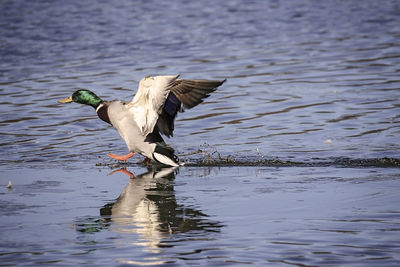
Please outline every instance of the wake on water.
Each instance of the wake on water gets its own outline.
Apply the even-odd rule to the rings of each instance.
[[[300,161],[285,160],[283,159],[273,157],[267,158],[261,155],[251,156],[222,155],[216,150],[212,152],[200,149],[190,153],[178,155],[180,160],[185,166],[192,167],[211,167],[216,166],[221,167],[238,166],[242,166],[285,167],[331,167],[354,168],[400,168],[400,159],[387,157],[377,158],[356,158],[340,157],[318,158],[313,158],[308,160]],[[98,163],[95,165],[100,166],[107,166],[113,168],[120,167],[120,165],[124,165],[128,166],[133,165],[137,165],[139,164],[130,162],[126,163],[120,163],[116,164],[115,161],[110,162]]]

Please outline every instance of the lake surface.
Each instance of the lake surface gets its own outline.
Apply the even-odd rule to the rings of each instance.
[[[262,265],[333,266],[344,265],[396,266],[400,264],[400,195],[400,78],[400,1],[170,1],[90,1],[4,1],[0,4],[0,265],[172,265]],[[176,122],[174,137],[168,140],[186,166],[176,169],[148,169],[135,163],[143,158],[137,155],[126,165],[116,164],[107,157],[107,153],[126,153],[127,149],[116,131],[99,120],[90,107],[75,104],[61,105],[56,101],[68,96],[78,88],[90,89],[105,99],[131,100],[142,77],[149,75],[180,73],[182,78],[227,79],[226,83],[200,105],[179,115]],[[122,172],[109,174],[122,168],[136,175],[132,180]],[[5,188],[9,180],[14,186],[10,189]]]
[[[2,176],[12,179],[15,185],[12,190],[0,188],[1,208],[1,220],[0,257],[3,265],[57,264],[62,265],[165,265],[169,266],[190,265],[212,266],[250,264],[257,266],[295,265],[300,266],[336,266],[340,265],[363,266],[396,266],[400,261],[399,230],[399,170],[394,168],[378,169],[374,168],[346,169],[331,167],[304,168],[300,167],[187,167],[178,169],[147,170],[143,167],[128,166],[128,170],[134,172],[137,177],[130,179],[121,173],[109,174],[112,170],[81,163],[79,168],[60,168],[56,170],[47,168],[2,170]]]

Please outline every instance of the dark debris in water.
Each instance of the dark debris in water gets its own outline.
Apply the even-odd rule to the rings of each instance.
[[[383,158],[377,158],[361,159],[339,158],[335,159],[332,163],[334,163],[332,165],[347,167],[400,167],[400,159],[394,158],[389,158],[385,157]]]
[[[354,168],[368,168],[372,167],[377,168],[400,168],[400,159],[384,157],[385,158],[368,158],[364,159],[350,158],[315,158],[305,161],[299,161],[285,160],[277,158],[268,159],[264,157],[252,156],[254,157],[235,157],[231,155],[223,156],[218,152],[206,153],[204,151],[198,150],[198,151],[183,155],[180,155],[181,162],[184,162],[184,166],[197,167],[223,167],[246,166],[282,167],[331,167]],[[139,163],[121,163],[110,162],[106,163],[97,163],[96,166],[107,166],[113,169],[115,168],[132,165],[136,165]],[[197,154],[202,154],[202,157],[193,157]]]
[[[278,167],[330,167],[328,166],[349,168],[358,167],[373,167],[396,168],[400,167],[400,159],[394,158],[370,158],[364,159],[340,158],[313,158],[312,160],[302,161],[285,160],[277,158],[265,158],[257,149],[257,156],[247,157],[239,157],[232,155],[223,156],[214,148],[213,152],[201,149],[184,155],[180,155],[181,157],[190,156],[194,156],[198,154],[202,155],[202,158],[192,159],[185,159],[185,166],[255,166]]]
[[[392,158],[380,158],[362,159],[340,158],[334,158],[322,160],[323,159],[316,159],[309,161],[298,161],[282,160],[278,158],[272,159],[232,159],[228,158],[224,159],[208,159],[185,163],[185,166],[255,166],[278,167],[342,167],[346,168],[363,167],[388,168],[400,168],[400,159]]]

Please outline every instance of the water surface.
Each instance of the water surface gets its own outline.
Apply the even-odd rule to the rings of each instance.
[[[355,1],[320,3],[309,1],[255,1],[244,4],[239,1],[226,1],[219,3],[174,1],[173,3],[156,4],[149,1],[134,3],[123,1],[118,4],[97,2],[86,4],[73,1],[67,3],[11,1],[3,1],[0,20],[2,40],[1,51],[1,149],[7,157],[1,157],[1,163],[36,160],[45,161],[81,160],[82,148],[94,157],[110,151],[125,151],[125,145],[113,129],[95,119],[95,115],[89,107],[68,105],[62,106],[55,101],[70,94],[77,88],[89,88],[106,99],[131,99],[141,78],[150,74],[180,74],[184,78],[229,79],[226,83],[201,106],[179,115],[174,138],[170,142],[182,153],[196,150],[205,143],[214,147],[221,153],[242,156],[256,155],[258,151],[266,156],[303,160],[315,157],[335,157],[368,158],[399,157],[399,32],[399,7],[397,1]]]
[[[80,265],[84,264],[103,265],[131,264],[136,265],[223,265],[254,264],[258,266],[290,265],[315,266],[325,265],[394,266],[400,262],[398,239],[400,217],[398,190],[399,186],[398,169],[346,169],[330,167],[305,168],[301,167],[242,167],[222,168],[194,167],[146,170],[142,167],[127,167],[137,175],[133,180],[120,173],[109,175],[111,169],[81,164],[81,168],[69,169],[36,169],[2,170],[3,175],[13,178],[14,186],[10,191],[4,188],[0,191],[2,219],[0,225],[2,230],[0,258],[3,264],[14,265],[43,264]]]
[[[301,266],[340,265],[399,265],[399,214],[399,159],[400,85],[399,74],[400,52],[400,6],[398,1],[237,1],[123,1],[115,2],[93,1],[5,1],[0,4],[0,226],[0,262],[5,265],[54,264],[65,265],[189,264],[210,265],[297,265]],[[105,99],[131,99],[141,78],[150,75],[179,73],[184,78],[227,79],[226,83],[202,104],[179,115],[176,121],[174,137],[168,140],[186,166],[176,170],[149,170],[133,163],[143,158],[136,155],[125,167],[137,177],[132,179],[122,173],[108,174],[120,168],[107,158],[106,153],[127,153],[126,147],[115,130],[98,119],[90,107],[75,104],[61,105],[56,101],[68,96],[77,88],[88,88]],[[9,190],[5,187],[9,180],[14,186]]]

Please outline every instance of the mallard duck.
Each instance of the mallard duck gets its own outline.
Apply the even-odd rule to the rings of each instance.
[[[70,97],[60,100],[59,103],[67,103],[74,102],[91,106],[95,109],[100,119],[112,125],[118,132],[125,142],[128,148],[130,153],[126,155],[108,154],[111,158],[122,161],[125,161],[136,153],[145,156],[147,161],[154,160],[159,163],[171,166],[179,166],[179,161],[172,148],[166,144],[160,134],[170,137],[173,136],[174,126],[174,121],[178,112],[182,112],[184,108],[190,109],[202,102],[207,96],[226,81],[224,80],[192,80],[178,79],[179,75],[174,76],[147,76],[141,80],[136,94],[130,102],[123,102],[118,100],[110,101],[104,101],[94,93],[88,90],[83,89],[75,91]]]

